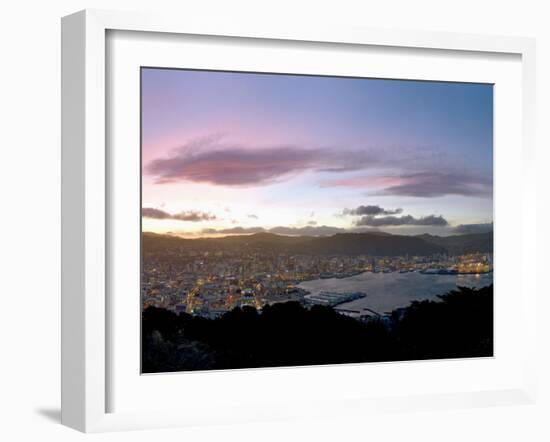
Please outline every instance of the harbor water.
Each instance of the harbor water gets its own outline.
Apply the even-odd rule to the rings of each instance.
[[[320,279],[301,282],[298,286],[314,294],[324,291],[333,292],[364,292],[368,296],[353,301],[338,305],[336,309],[361,310],[367,308],[382,314],[401,307],[406,307],[414,300],[438,300],[437,296],[448,292],[460,286],[481,288],[493,283],[493,273],[480,274],[454,275],[424,274],[416,272],[401,273],[397,272],[385,273],[376,273],[366,272],[351,277],[340,279]]]

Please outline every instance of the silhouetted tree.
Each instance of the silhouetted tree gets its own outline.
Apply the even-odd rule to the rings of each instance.
[[[178,315],[167,310],[150,307],[142,313],[142,368],[144,372],[263,367],[384,361],[493,356],[493,285],[479,289],[459,288],[439,297],[438,301],[415,301],[406,309],[393,312],[389,322],[375,319],[364,322],[339,314],[330,307],[317,306],[307,309],[295,301],[265,306],[261,313],[251,307],[236,308],[217,319],[207,319],[183,313]]]

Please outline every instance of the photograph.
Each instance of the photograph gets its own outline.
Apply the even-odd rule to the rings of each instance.
[[[222,71],[141,66],[140,79],[141,169],[141,214],[141,273],[140,277],[141,373],[263,368],[493,357],[494,326],[493,269],[493,84],[282,73]]]

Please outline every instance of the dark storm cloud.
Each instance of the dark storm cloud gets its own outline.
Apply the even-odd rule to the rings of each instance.
[[[343,214],[346,215],[393,215],[402,213],[403,210],[400,208],[393,210],[388,210],[376,205],[362,205],[354,209],[344,209]]]
[[[204,221],[208,221],[215,220],[216,216],[208,213],[196,211],[187,211],[181,212],[177,214],[171,214],[162,210],[157,209],[153,208],[142,208],[142,216],[146,218],[161,219],[171,219],[183,221],[197,222]]]
[[[251,234],[256,233],[265,232],[265,229],[261,227],[244,227],[239,226],[235,227],[222,229],[207,228],[202,230],[202,234]]]
[[[375,229],[356,228],[348,229],[325,225],[319,226],[309,225],[302,227],[295,227],[279,226],[267,229],[260,227],[241,227],[241,226],[230,228],[220,229],[208,228],[201,231],[202,234],[250,234],[266,232],[280,235],[295,236],[330,236],[338,233],[342,233],[374,231]]]
[[[464,224],[456,226],[453,230],[453,233],[460,234],[464,234],[485,233],[493,231],[493,223],[480,223],[478,224]]]
[[[376,217],[372,215],[366,215],[359,219],[356,223],[357,226],[369,226],[373,227],[396,226],[447,226],[448,224],[447,220],[441,216],[430,215],[425,217],[416,218],[410,215],[400,216],[401,217],[391,216]]]
[[[171,218],[171,214],[161,210],[153,208],[142,208],[141,215],[142,213],[142,217],[157,219],[169,219]]]
[[[321,226],[290,227],[279,226],[269,229],[269,233],[273,233],[282,235],[299,236],[303,235],[306,236],[320,236],[333,235],[337,233],[342,233],[347,230],[341,228],[330,226],[323,225]]]

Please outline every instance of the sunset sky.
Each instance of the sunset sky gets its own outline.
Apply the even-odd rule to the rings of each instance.
[[[285,234],[323,235],[346,231],[366,231],[376,229],[399,234],[431,233],[441,235],[489,230],[493,221],[492,198],[493,178],[493,85],[308,76],[217,72],[142,68],[142,201],[143,231],[178,234],[187,237],[212,236],[263,231]]]

